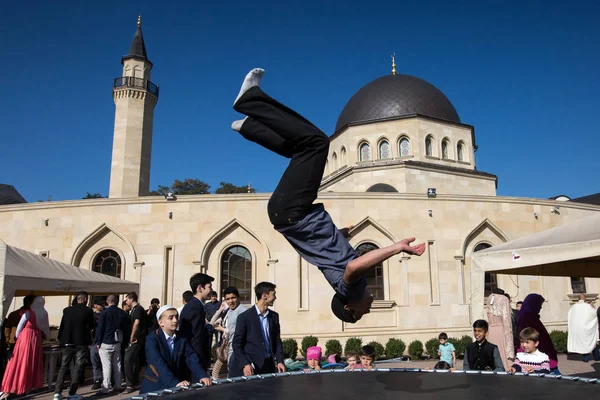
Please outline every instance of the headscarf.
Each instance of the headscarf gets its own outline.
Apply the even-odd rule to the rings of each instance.
[[[319,361],[320,361],[322,353],[322,349],[318,346],[312,346],[314,347],[309,347],[307,350],[307,355],[306,359],[308,360],[315,359]]]
[[[536,329],[539,333],[540,337],[538,350],[549,356],[551,369],[557,367],[558,363],[557,354],[548,332],[540,319],[539,313],[545,300],[540,294],[529,294],[524,300],[520,311],[518,329],[519,332],[528,327]]]
[[[49,321],[48,314],[45,308],[45,301],[44,297],[40,296],[36,296],[32,303],[30,309],[34,312],[36,319],[37,328],[41,330],[45,334],[46,339],[50,339]]]

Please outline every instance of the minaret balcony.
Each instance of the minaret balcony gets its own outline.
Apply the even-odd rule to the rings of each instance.
[[[113,90],[127,87],[130,88],[135,88],[139,89],[146,90],[158,98],[159,92],[159,86],[155,84],[150,81],[143,78],[129,77],[124,77],[114,78]]]

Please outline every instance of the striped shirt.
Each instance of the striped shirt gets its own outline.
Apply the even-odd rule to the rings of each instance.
[[[514,365],[513,366],[516,372],[522,372],[525,367],[533,367],[533,373],[550,373],[550,368],[549,359],[548,355],[536,349],[533,353],[529,353],[521,352],[517,353]]]

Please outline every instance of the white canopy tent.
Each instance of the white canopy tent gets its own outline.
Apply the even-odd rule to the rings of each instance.
[[[595,215],[518,239],[475,253],[471,257],[471,301],[474,319],[483,318],[484,290],[484,272],[518,275],[581,277],[600,277],[600,215]]]
[[[76,294],[80,290],[99,295],[120,294],[139,290],[139,284],[72,266],[68,264],[49,259],[21,249],[7,245],[0,240],[0,287],[2,298],[0,306],[0,315],[3,320],[12,301],[15,296],[23,296],[31,293],[36,295],[51,296]]]

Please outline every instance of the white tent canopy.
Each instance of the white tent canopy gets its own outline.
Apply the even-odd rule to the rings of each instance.
[[[97,295],[120,294],[139,290],[139,284],[83,269],[34,254],[18,248],[7,245],[0,240],[0,287],[2,298],[0,306],[0,315],[3,320],[14,296],[21,296],[31,294],[47,296],[54,295],[64,295],[75,294],[80,291],[86,291]]]
[[[479,318],[483,317],[484,273],[488,272],[515,275],[557,276],[572,277],[600,277],[600,215],[595,215],[502,244],[473,254],[471,258],[471,299],[473,307],[473,318]]]

